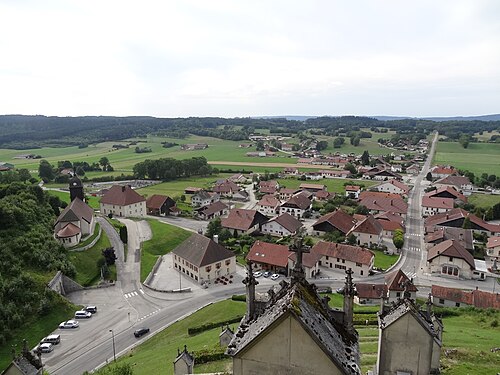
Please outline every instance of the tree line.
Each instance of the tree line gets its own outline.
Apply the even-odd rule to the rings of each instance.
[[[192,157],[194,158],[178,160],[171,158],[163,158],[155,160],[150,160],[148,159],[134,165],[133,170],[134,177],[140,179],[148,179],[168,181],[191,176],[206,176],[218,173],[217,169],[213,168],[207,163],[207,159],[203,157]]]

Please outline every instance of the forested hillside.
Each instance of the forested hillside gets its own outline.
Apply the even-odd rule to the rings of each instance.
[[[316,134],[336,135],[340,132],[358,131],[362,128],[378,128],[382,127],[394,129],[399,133],[418,132],[427,134],[437,129],[442,134],[452,139],[458,139],[461,134],[473,135],[473,133],[500,129],[500,121],[465,121],[455,120],[438,122],[421,119],[405,119],[384,121],[373,118],[352,116],[310,118],[304,121],[290,120],[283,118],[196,118],[112,117],[108,116],[68,117],[58,117],[7,115],[0,117],[0,148],[29,149],[47,146],[61,147],[78,145],[83,148],[92,143],[138,137],[154,134],[176,138],[184,138],[189,134],[232,140],[243,140],[262,129],[268,129],[270,133],[282,133],[295,134],[302,131],[316,129]]]
[[[49,312],[53,302],[57,299],[53,292],[46,290],[46,284],[57,270],[61,270],[67,275],[72,276],[76,272],[73,266],[68,260],[66,251],[52,236],[52,226],[58,210],[58,199],[50,198],[40,187],[27,185],[17,181],[8,185],[0,186],[0,346],[4,345],[6,340],[10,339],[13,330]]]

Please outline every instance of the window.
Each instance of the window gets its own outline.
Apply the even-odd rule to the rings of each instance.
[[[444,304],[445,303],[444,299],[439,299],[439,304]]]
[[[449,261],[452,262],[453,262],[453,257],[449,257]]]
[[[215,265],[218,270],[221,266],[221,262],[217,263],[215,264],[217,265]]]
[[[227,265],[231,264],[231,259],[228,259],[225,261],[225,265]]]
[[[362,264],[360,263],[356,263],[357,268],[358,267],[362,267]]]
[[[330,259],[328,258],[330,257],[326,256],[326,260]]]
[[[396,298],[397,296],[399,298],[401,295],[400,291],[399,293],[398,291],[396,294]]]
[[[361,270],[360,273],[361,276],[363,276],[363,270]]]
[[[342,263],[345,264],[345,259],[342,259]]]
[[[455,303],[455,307],[460,307],[460,303],[456,302],[458,303]]]
[[[210,272],[211,270],[211,266],[206,266],[205,269],[206,272]]]

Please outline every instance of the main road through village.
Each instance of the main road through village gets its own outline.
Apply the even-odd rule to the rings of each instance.
[[[99,310],[90,320],[80,321],[80,328],[73,330],[59,330],[62,340],[52,353],[43,354],[44,368],[52,374],[79,374],[99,368],[173,323],[189,315],[208,304],[225,299],[234,294],[244,293],[244,286],[240,282],[224,286],[211,286],[207,289],[193,288],[192,292],[179,294],[157,292],[143,286],[140,281],[140,243],[150,237],[149,227],[141,222],[123,219],[129,234],[126,259],[124,252],[124,247],[117,233],[106,220],[99,219],[100,224],[110,239],[112,246],[116,249],[118,279],[114,286],[106,288],[88,289],[71,293],[68,299],[77,304],[96,304]],[[485,290],[492,291],[493,282],[469,281],[459,281],[431,276],[425,272],[426,254],[423,235],[423,221],[421,217],[421,200],[425,184],[425,177],[430,167],[437,141],[436,133],[426,161],[410,195],[406,226],[407,232],[404,246],[401,256],[392,269],[402,269],[418,286],[420,296],[426,296],[433,283],[445,286],[473,288],[477,286]],[[334,289],[343,285],[344,275],[340,274],[335,278],[313,280],[319,286],[329,286]],[[143,326],[150,328],[151,333],[137,340],[133,334],[134,330]],[[365,282],[384,283],[384,274],[376,274],[361,280]],[[265,278],[258,287],[261,292],[275,284]],[[165,361],[174,360],[176,353],[164,353]],[[170,223],[186,226],[186,222],[174,220]],[[201,228],[195,227],[195,231]]]

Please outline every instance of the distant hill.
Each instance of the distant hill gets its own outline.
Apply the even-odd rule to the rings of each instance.
[[[370,117],[375,118],[382,121],[387,121],[407,119],[419,119],[430,120],[438,122],[449,121],[500,121],[500,114],[492,114],[490,115],[468,116],[444,117],[415,117],[393,116],[367,116]]]

